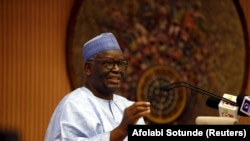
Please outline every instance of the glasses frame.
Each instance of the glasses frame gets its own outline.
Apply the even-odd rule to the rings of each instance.
[[[121,71],[125,71],[126,70],[128,65],[128,61],[126,60],[122,60],[116,61],[112,59],[99,59],[93,58],[95,59],[89,59],[88,62],[97,61],[102,61],[103,66],[107,69],[110,70],[112,70],[113,69],[115,65],[117,65]],[[121,64],[124,64],[123,68],[122,66],[121,68]]]

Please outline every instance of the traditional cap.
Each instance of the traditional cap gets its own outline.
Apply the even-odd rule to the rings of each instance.
[[[93,38],[87,42],[83,45],[82,54],[85,61],[87,60],[94,55],[107,50],[121,50],[117,40],[116,40],[115,36],[111,33],[103,33]]]

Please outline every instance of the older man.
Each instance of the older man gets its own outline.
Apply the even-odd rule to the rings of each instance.
[[[128,125],[135,124],[145,124],[143,116],[150,113],[150,103],[141,101],[135,102],[130,100],[115,93],[119,89],[123,75],[128,64],[124,57],[121,49],[116,39],[112,33],[102,33],[85,43],[82,50],[82,53],[84,61],[84,68],[86,79],[85,85],[74,90],[64,97],[55,110],[51,118],[45,137],[45,141],[52,141],[56,140],[69,141],[84,141],[89,140],[93,141],[97,140],[104,141],[118,141],[127,140]]]

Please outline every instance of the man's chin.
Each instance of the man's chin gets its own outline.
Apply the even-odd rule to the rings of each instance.
[[[117,91],[120,87],[120,85],[109,85],[108,87],[110,91],[114,92],[113,93]]]

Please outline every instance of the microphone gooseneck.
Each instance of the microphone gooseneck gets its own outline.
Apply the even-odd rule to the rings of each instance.
[[[168,85],[160,87],[160,90],[165,91],[169,91],[175,88],[181,87],[185,87],[193,90],[197,92],[199,92],[203,94],[205,94],[214,98],[219,99],[223,101],[227,102],[235,106],[237,106],[237,103],[223,97],[221,97],[215,94],[200,88],[192,85],[188,83],[184,82],[174,82],[176,83],[172,83]]]

